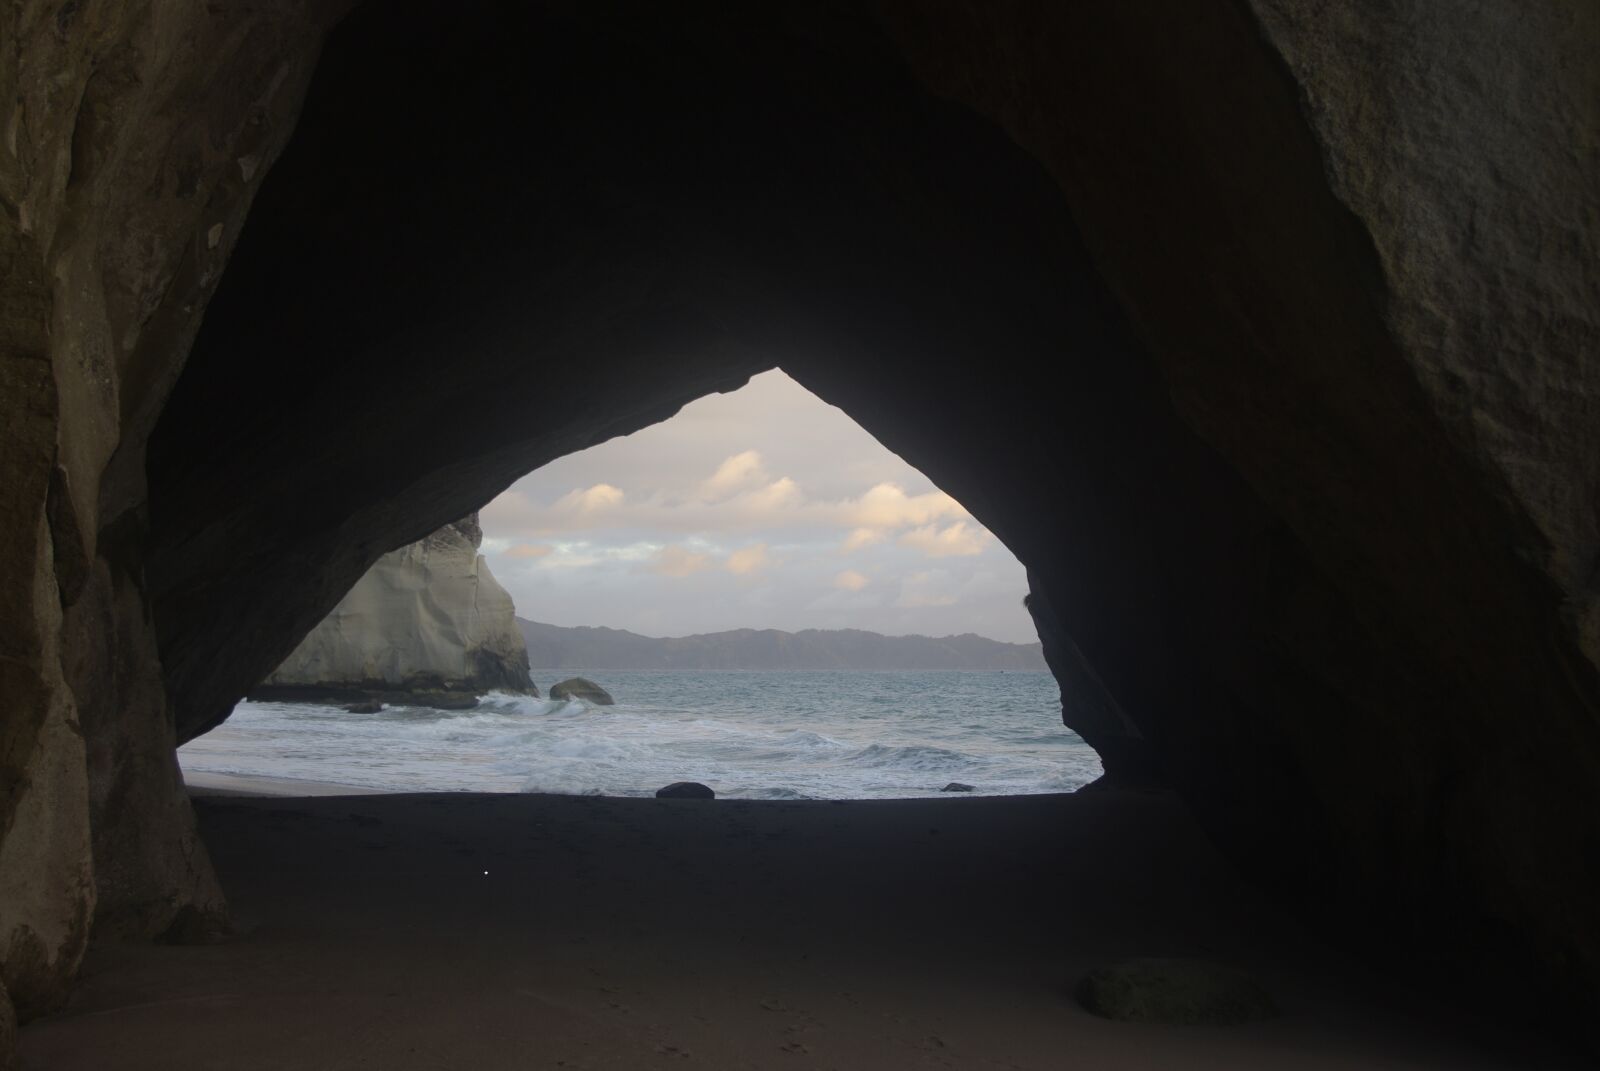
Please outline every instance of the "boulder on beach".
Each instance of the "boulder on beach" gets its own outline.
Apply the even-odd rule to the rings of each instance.
[[[581,699],[596,705],[614,705],[614,699],[603,687],[585,678],[573,677],[550,686],[549,695],[551,699]]]
[[[697,799],[715,799],[715,791],[703,784],[696,782],[676,782],[657,790],[655,794],[656,798]]]
[[[961,792],[965,793],[974,791],[974,786],[968,784],[957,782],[950,782],[939,791],[945,792]]]
[[[1080,1005],[1095,1015],[1118,1021],[1182,1025],[1233,1025],[1276,1016],[1279,1011],[1269,995],[1252,976],[1234,968],[1197,959],[1139,958],[1097,969],[1082,979],[1077,994]]]

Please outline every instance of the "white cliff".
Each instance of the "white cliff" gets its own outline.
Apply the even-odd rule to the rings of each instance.
[[[478,549],[482,534],[474,514],[380,558],[257,691],[262,695],[351,690],[368,692],[413,691],[483,692],[492,689],[532,691],[525,644],[515,623],[513,600],[494,578]]]

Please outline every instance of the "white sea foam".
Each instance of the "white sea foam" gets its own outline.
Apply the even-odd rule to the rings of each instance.
[[[672,780],[697,780],[712,785],[720,796],[753,799],[880,798],[932,795],[951,780],[972,784],[981,795],[1071,791],[1100,775],[1099,757],[1060,724],[1056,684],[1048,674],[924,673],[647,673],[594,670],[589,672],[619,698],[615,706],[497,694],[463,713],[394,706],[375,714],[351,714],[336,706],[242,702],[225,725],[179,750],[185,770],[325,781],[395,791],[507,791],[647,795]]]

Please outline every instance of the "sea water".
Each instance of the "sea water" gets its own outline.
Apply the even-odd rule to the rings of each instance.
[[[635,672],[588,670],[581,674],[604,685],[617,700],[612,707],[494,693],[466,712],[393,705],[375,714],[351,713],[336,705],[243,701],[223,725],[179,749],[180,762],[189,771],[321,781],[389,791],[534,792],[642,796],[676,780],[703,781],[723,797],[762,799],[851,799],[931,796],[953,781],[988,795],[1067,792],[1083,786],[1102,772],[1097,754],[1061,724],[1058,686],[1050,673],[996,672]],[[563,671],[535,677],[546,681],[578,674]]]

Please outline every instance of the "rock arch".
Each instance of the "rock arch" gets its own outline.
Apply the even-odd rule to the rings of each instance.
[[[1580,283],[1597,250],[1593,150],[1571,133],[1593,128],[1595,14],[1553,2],[1512,25],[1434,24],[1420,2],[1359,25],[1283,4],[935,8],[889,1],[860,7],[616,6],[439,16],[425,5],[367,5],[330,39],[292,144],[267,177],[176,387],[193,325],[306,77],[319,27],[289,8],[223,34],[258,78],[215,76],[238,91],[142,160],[107,121],[134,91],[92,75],[65,151],[78,183],[42,213],[61,225],[52,245],[10,221],[7,256],[91,282],[98,308],[40,268],[7,288],[43,298],[0,321],[57,373],[36,404],[15,537],[48,597],[7,618],[7,645],[47,666],[27,687],[83,705],[102,925],[147,932],[216,902],[171,785],[170,745],[215,723],[381,553],[469,511],[530,466],[665,417],[686,401],[778,364],[956,495],[1029,566],[1033,609],[1073,727],[1102,752],[1112,776],[1171,785],[1255,876],[1351,924],[1403,931],[1442,958],[1529,969],[1570,1007],[1594,1007],[1600,935],[1594,904],[1600,754],[1594,316]],[[204,112],[197,54],[170,43],[144,94],[165,88],[178,115]],[[62,371],[99,339],[122,391],[109,437],[91,418],[92,382]],[[188,245],[164,274],[135,271],[139,236]],[[174,209],[168,187],[137,185],[141,165],[180,190],[191,169],[210,199]],[[43,754],[25,728],[7,728],[8,770]],[[146,135],[167,113],[133,110]]]

